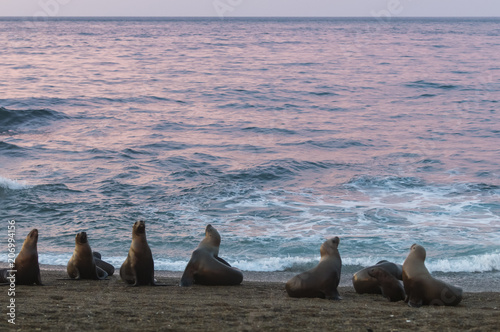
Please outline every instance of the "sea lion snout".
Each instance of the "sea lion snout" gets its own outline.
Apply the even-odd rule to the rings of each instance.
[[[340,241],[339,237],[335,237],[327,240],[321,245],[320,250],[321,257],[325,256],[326,255],[336,255],[338,252],[338,246]]]
[[[87,243],[87,236],[86,232],[79,232],[81,233],[77,233],[75,239],[77,243]]]
[[[424,247],[415,243],[411,247],[410,252],[413,252],[415,256],[422,258],[420,259],[425,260],[426,256],[426,251]]]
[[[134,224],[133,229],[134,229],[136,234],[140,234],[145,233],[145,222],[143,220],[139,220]]]
[[[34,229],[30,231],[29,236],[30,238],[34,239],[38,239],[38,229]]]

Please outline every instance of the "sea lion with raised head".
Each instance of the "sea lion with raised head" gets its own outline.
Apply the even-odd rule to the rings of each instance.
[[[145,222],[141,220],[134,223],[132,234],[132,242],[126,259],[120,268],[120,276],[123,281],[130,285],[136,286],[145,285],[155,286],[154,271],[154,263],[151,251],[146,239]]]
[[[368,272],[369,276],[377,280],[377,282],[383,296],[388,299],[392,302],[400,301],[405,299],[405,292],[401,281],[397,279],[394,275],[382,267],[376,266],[371,268]]]
[[[338,251],[338,246],[340,241],[338,237],[334,237],[324,242],[320,249],[321,259],[317,266],[312,269],[302,273],[294,277],[287,282],[285,287],[287,292],[290,297],[305,297],[312,298],[316,297],[337,300],[341,299],[337,289],[340,280],[342,263],[340,255]]]
[[[190,286],[194,284],[227,286],[232,285],[239,285],[243,280],[243,275],[241,271],[235,268],[218,256],[221,239],[220,235],[216,229],[209,224],[205,230],[205,237],[193,252],[180,281],[180,286],[185,287]]]
[[[32,284],[42,285],[39,265],[37,248],[38,236],[38,229],[33,229],[28,234],[19,253],[14,262],[15,278],[17,285],[34,285]]]
[[[88,241],[87,234],[86,232],[81,232],[76,234],[75,239],[75,248],[72,256],[67,265],[67,272],[70,278],[75,279],[83,279],[100,280],[104,279],[108,276],[107,272],[96,265],[95,259]]]
[[[386,260],[382,260],[372,266],[367,267],[354,273],[352,280],[353,285],[355,290],[358,294],[382,294],[382,292],[379,281],[374,277],[370,276],[369,271],[376,267],[382,268],[397,279],[402,281],[402,265],[393,263]]]
[[[448,284],[431,276],[425,265],[426,251],[423,247],[417,244],[413,244],[407,257],[403,264],[403,271],[402,275],[406,297],[405,302],[412,307],[419,307],[423,305],[437,305],[454,306],[459,304],[462,299],[462,289],[458,287]]]

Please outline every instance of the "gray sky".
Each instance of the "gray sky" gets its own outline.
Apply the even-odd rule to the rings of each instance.
[[[170,16],[297,16],[408,16],[491,16],[500,17],[500,0],[0,0],[0,16]]]

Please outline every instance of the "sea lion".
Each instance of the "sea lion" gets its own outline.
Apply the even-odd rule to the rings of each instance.
[[[37,247],[38,235],[38,229],[33,229],[28,234],[19,253],[14,262],[15,278],[15,283],[18,285],[34,285],[32,284],[42,285],[38,257]]]
[[[76,234],[75,239],[75,247],[74,252],[67,265],[67,272],[70,278],[75,279],[83,279],[100,280],[104,279],[108,276],[107,272],[96,265],[95,259],[88,241],[86,232],[81,232]]]
[[[145,222],[141,220],[134,223],[132,234],[132,242],[126,259],[120,268],[120,278],[128,284],[135,286],[150,285],[155,286],[154,273],[154,263],[151,251],[146,239]]]
[[[426,250],[421,246],[417,244],[413,244],[407,257],[403,264],[403,277],[404,289],[406,293],[406,301],[410,307],[419,307],[423,305],[437,305],[454,306],[459,304],[462,299],[462,289],[458,287],[448,284],[433,277],[431,275],[425,266]]]
[[[205,230],[205,237],[193,252],[180,281],[180,286],[187,287],[193,284],[210,285],[239,285],[243,280],[243,275],[241,271],[235,268],[218,256],[221,239],[220,235],[216,229],[209,224]]]
[[[353,275],[352,281],[355,291],[359,294],[382,294],[382,289],[381,291],[380,285],[376,278],[370,276],[369,271],[375,267],[379,267],[382,268],[393,276],[398,280],[402,280],[402,265],[393,263],[386,260],[382,260],[372,266],[367,267],[357,272]]]
[[[392,302],[400,301],[405,299],[405,292],[401,281],[397,279],[394,275],[382,267],[378,266],[375,266],[368,271],[369,276],[376,279],[378,283],[380,289],[383,296],[388,299]]]
[[[10,280],[9,278],[14,274],[8,271],[12,271],[9,269],[0,269],[0,285],[10,284]]]
[[[340,241],[337,236],[326,241],[322,244],[320,249],[321,257],[319,264],[311,270],[302,273],[294,277],[287,282],[285,287],[287,292],[290,297],[307,297],[311,298],[316,297],[337,300],[341,299],[337,289],[340,280],[342,263],[340,255],[338,251],[338,246]]]
[[[108,276],[112,276],[114,274],[115,270],[114,266],[102,260],[102,257],[100,253],[98,252],[93,251],[92,254],[93,254],[96,265],[105,271],[108,275]]]

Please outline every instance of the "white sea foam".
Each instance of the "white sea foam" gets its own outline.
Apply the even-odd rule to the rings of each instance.
[[[343,265],[347,265],[360,266],[365,267],[373,265],[383,260],[385,260],[398,264],[402,264],[404,260],[404,258],[387,257],[367,256],[363,256],[365,257],[360,257],[352,258],[348,257],[342,258],[342,261]]]
[[[242,270],[251,271],[267,272],[280,271],[284,270],[291,267],[295,265],[304,265],[310,263],[318,262],[318,258],[297,257],[293,257],[290,256],[286,257],[274,257],[264,258],[253,260],[241,260],[233,261],[232,264]]]
[[[66,266],[68,262],[72,255],[72,251],[71,253],[63,254],[40,254],[39,252],[39,263],[42,264],[51,265],[55,265]]]
[[[0,176],[0,188],[15,190],[28,189],[32,187],[32,186],[27,184],[25,181],[21,181],[13,180]]]
[[[183,271],[186,266],[187,261],[176,261],[160,257],[155,257],[154,260],[156,270],[175,271]],[[72,253],[65,254],[39,254],[39,264],[66,266],[68,262],[72,255]],[[108,256],[103,253],[103,260],[114,266],[115,268],[119,269],[122,264],[125,260],[127,256]],[[0,255],[0,261],[5,261],[6,257]]]
[[[465,272],[470,273],[500,271],[500,252],[477,255],[473,255],[448,259],[426,259],[426,266],[430,272]],[[286,257],[277,257],[261,258],[253,260],[229,260],[233,266],[245,271],[270,272],[281,271],[288,269],[297,270],[306,269],[311,267],[318,263],[319,257],[310,257],[288,256]],[[360,266],[364,267],[372,265],[382,260],[386,260],[400,264],[404,262],[404,258],[390,257],[365,256],[356,258],[342,257],[343,266]],[[189,260],[173,260],[161,257],[155,257],[155,269],[167,271],[183,271],[188,261]],[[39,262],[40,264],[65,266],[71,257],[72,253],[65,254],[39,254]],[[125,261],[126,257],[107,257],[104,255],[105,260],[117,268]],[[6,255],[0,255],[0,262],[7,262]]]
[[[490,253],[478,255],[472,255],[461,257],[442,259],[437,259],[427,258],[425,264],[430,272],[443,272],[447,273],[452,272],[466,272],[470,273],[479,272],[485,272],[500,271],[500,255],[499,251],[494,253]],[[350,258],[343,258],[343,265],[359,265],[364,267],[372,265],[382,260],[387,260],[396,263],[403,264],[405,258],[383,257],[366,256],[368,257]]]
[[[500,271],[500,251],[495,253],[491,253],[479,255],[474,255],[448,259],[432,259],[426,260],[426,266],[430,272],[479,272]]]
[[[488,253],[490,254],[474,255],[449,259],[426,260],[426,265],[430,272],[483,272],[500,271],[500,253]],[[292,268],[296,265],[299,270],[302,267],[312,266],[319,261],[319,257],[289,257],[272,257],[253,260],[244,260],[232,261],[232,264],[242,270],[266,272],[280,271]],[[343,266],[362,266],[364,267],[372,265],[382,260],[386,260],[400,264],[404,263],[404,257],[385,257],[368,256],[359,258],[342,257]]]

